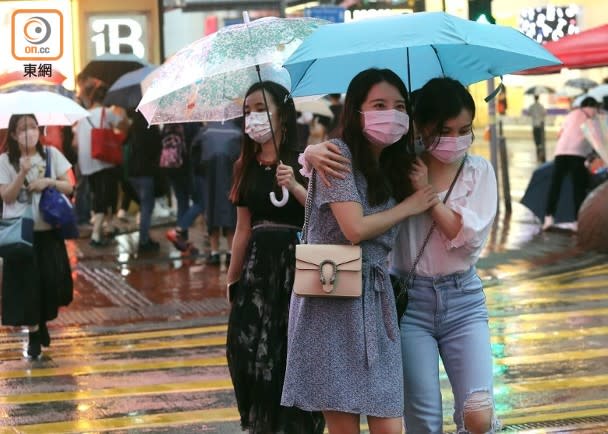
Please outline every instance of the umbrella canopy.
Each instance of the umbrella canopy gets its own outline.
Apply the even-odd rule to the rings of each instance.
[[[21,84],[30,83],[42,83],[52,85],[56,85],[60,84],[64,82],[66,78],[59,70],[55,69],[51,73],[51,77],[41,77],[35,76],[29,77],[25,77],[23,71],[13,71],[0,74],[0,86]]]
[[[584,31],[577,34],[566,36],[556,41],[551,41],[544,44],[545,48],[560,60],[563,64],[537,68],[519,72],[521,74],[547,74],[560,72],[562,68],[581,69],[608,66],[608,50],[605,49],[608,44],[608,24]]]
[[[15,84],[11,83],[1,86],[0,87],[0,93],[8,93],[20,91],[36,92],[39,91],[46,91],[58,94],[74,100],[75,94],[73,91],[66,88],[60,84],[52,84],[40,82],[32,82],[18,82]]]
[[[302,43],[284,65],[289,71],[292,81],[292,92],[294,96],[315,95],[346,91],[348,84],[357,73],[371,67],[388,68],[399,74],[410,91],[421,88],[429,79],[436,77],[451,77],[466,85],[482,80],[536,66],[556,64],[560,62],[539,44],[513,28],[496,25],[484,24],[462,19],[442,12],[422,12],[413,14],[389,16],[337,24],[321,27]]]
[[[147,65],[146,61],[134,55],[128,54],[113,55],[111,54],[104,54],[93,59],[85,66],[81,73],[87,76],[96,78],[104,82],[109,86],[113,85],[118,78],[127,73],[143,67]]]
[[[150,84],[138,107],[150,123],[226,120],[242,115],[242,99],[248,88],[258,80],[256,65],[261,65],[261,79],[275,81],[290,89],[289,75],[280,66],[305,38],[328,21],[311,18],[282,18],[267,17],[247,23],[228,26],[187,46],[173,56],[154,72]]]
[[[544,220],[549,191],[555,162],[551,161],[540,166],[534,171],[521,201],[521,203],[531,210],[537,216],[541,222]],[[573,184],[570,175],[567,175],[562,182],[559,199],[554,217],[555,223],[560,223],[576,221],[576,217],[573,195]]]
[[[109,89],[104,100],[104,105],[108,106],[115,105],[125,108],[130,109],[136,108],[142,98],[143,90],[143,82],[156,68],[156,66],[145,66],[136,70],[127,73],[121,76]]]
[[[542,85],[536,85],[527,89],[524,93],[527,95],[539,95],[545,93],[549,94],[556,93],[554,89],[550,87]]]
[[[608,84],[603,84],[592,88],[588,90],[587,94],[590,96],[594,97],[597,101],[602,102],[604,98],[608,97]]]
[[[33,114],[37,119],[39,125],[71,125],[75,122],[86,117],[90,114],[76,102],[59,94],[45,91],[32,92],[22,91],[15,92],[0,94],[0,128],[7,128],[11,116],[15,114]]]
[[[330,107],[330,102],[323,98],[319,98],[321,99],[299,101],[295,103],[296,110],[300,112],[307,112],[327,117],[333,119],[334,115]]]
[[[588,78],[581,77],[579,78],[575,78],[567,80],[564,84],[566,86],[575,88],[583,90],[585,92],[590,89],[598,86],[598,83]]]

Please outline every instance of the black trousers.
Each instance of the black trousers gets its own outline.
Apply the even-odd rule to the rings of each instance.
[[[544,123],[539,126],[533,126],[533,135],[536,149],[537,159],[538,162],[543,163],[546,161],[545,150],[545,137],[544,139],[545,132]]]
[[[585,165],[585,157],[570,155],[559,155],[555,157],[554,166],[546,210],[546,215],[554,216],[560,195],[562,182],[566,175],[570,173],[573,184],[573,191],[575,211],[577,215],[581,205],[585,198],[589,184],[589,173]]]

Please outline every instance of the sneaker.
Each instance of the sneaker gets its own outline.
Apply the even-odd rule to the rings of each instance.
[[[158,251],[160,248],[160,243],[157,242],[151,239],[150,239],[145,243],[139,244],[138,249],[139,252],[147,252]]]
[[[210,255],[206,261],[206,264],[211,265],[219,265],[220,263],[220,257],[219,253],[214,253]]]
[[[36,330],[38,331],[28,333],[28,342],[27,353],[29,357],[33,358],[37,358],[41,353],[41,335],[40,330]]]
[[[554,220],[553,216],[549,215],[546,215],[544,219],[544,224],[543,222],[542,230],[546,230],[554,226]]]
[[[166,232],[166,238],[173,244],[176,249],[182,252],[186,252],[191,245],[183,235],[177,229],[171,229]]]

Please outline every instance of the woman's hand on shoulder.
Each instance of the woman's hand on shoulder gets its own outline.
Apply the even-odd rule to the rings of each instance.
[[[305,159],[316,169],[324,183],[329,187],[331,185],[328,178],[333,177],[340,179],[345,179],[344,173],[349,172],[351,165],[351,161],[342,155],[338,146],[330,141],[326,141],[315,145],[311,145],[306,148],[304,154]]]
[[[414,190],[419,190],[424,187],[429,185],[428,174],[428,168],[421,158],[417,157],[412,166],[409,176],[411,182]]]
[[[402,206],[406,207],[407,216],[419,214],[437,205],[440,201],[438,196],[431,185],[425,185],[401,202]]]

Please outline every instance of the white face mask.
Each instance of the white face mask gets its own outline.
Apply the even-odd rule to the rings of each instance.
[[[40,133],[38,128],[30,128],[21,131],[16,135],[16,139],[19,145],[26,147],[34,147],[37,143],[40,137]]]
[[[392,109],[388,110],[380,110],[366,111],[362,112],[364,119],[363,133],[373,144],[385,148],[395,143],[403,137],[409,131],[409,117],[407,113],[397,110]]]
[[[441,136],[437,145],[430,150],[431,155],[440,161],[446,164],[450,164],[460,159],[465,155],[472,143],[472,133],[470,133],[465,135],[456,137]]]
[[[252,140],[260,144],[265,143],[272,139],[272,133],[267,113],[265,111],[261,112],[250,112],[245,118],[245,131]],[[271,112],[269,116],[273,116]]]

